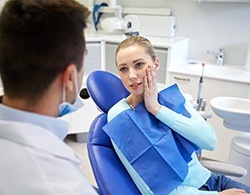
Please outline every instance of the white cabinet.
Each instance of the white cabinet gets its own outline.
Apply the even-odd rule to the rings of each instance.
[[[159,70],[157,73],[157,82],[161,84],[166,84],[167,78],[166,79],[167,75],[167,70],[169,66],[168,65],[168,49],[166,48],[162,48],[154,47],[156,56],[159,60],[160,65]]]
[[[87,54],[84,60],[84,76],[85,76],[89,75],[92,71],[96,70],[101,69],[101,43],[99,42],[87,42],[86,44]]]
[[[111,72],[115,74],[117,74],[117,68],[115,62],[115,53],[117,46],[118,48],[118,43],[106,42],[105,45],[105,70]]]
[[[212,111],[211,106],[210,108],[209,102],[213,97],[220,96],[225,96],[236,97],[247,98],[248,90],[249,85],[245,83],[226,81],[217,79],[209,78],[204,78],[204,84],[202,92],[202,97],[206,99],[208,104],[206,108],[207,111]],[[231,144],[231,141],[233,137],[240,134],[239,132],[227,129],[223,125],[223,120],[213,113],[212,118],[208,119],[208,121],[215,129],[218,140],[218,145],[216,149],[212,152],[208,151],[203,151],[202,154],[203,157],[209,158],[221,161],[228,161]],[[170,84],[177,83],[181,89],[184,93],[188,93],[192,95],[195,102],[197,98],[199,78],[198,76],[191,76],[183,74],[170,73]]]

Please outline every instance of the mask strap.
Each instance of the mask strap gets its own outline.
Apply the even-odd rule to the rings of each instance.
[[[77,71],[75,67],[74,71],[73,75],[74,74],[75,87],[76,97],[77,99],[78,96],[78,90],[79,92],[78,84]]]
[[[65,83],[63,83],[62,97],[62,102],[65,102],[66,100],[66,92]]]

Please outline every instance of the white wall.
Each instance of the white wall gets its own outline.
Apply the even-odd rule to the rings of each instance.
[[[191,0],[135,0],[117,0],[117,4],[129,7],[149,7],[153,8],[162,7],[166,7],[171,8],[174,16],[176,16],[177,21],[176,30],[176,36],[184,36],[190,39],[188,58],[197,60],[215,62],[215,57],[206,54],[207,50],[217,51],[220,48],[225,48],[225,63],[235,65],[244,66],[246,61],[247,49],[250,44],[250,3],[202,3],[200,4]],[[88,5],[94,0],[77,0],[80,2]],[[99,3],[106,0],[95,0],[94,3]],[[5,0],[0,0],[0,9],[4,2]],[[154,29],[157,31],[161,29]]]
[[[0,3],[0,10],[1,10],[7,0],[1,0]]]
[[[117,4],[130,7],[166,7],[171,8],[174,16],[176,16],[177,21],[176,32],[176,36],[184,36],[190,38],[190,43],[188,57],[191,59],[206,61],[215,62],[215,57],[206,54],[207,50],[218,51],[219,48],[225,48],[225,63],[228,64],[239,65],[244,66],[246,59],[248,45],[250,45],[250,3],[202,3],[200,4],[191,0],[135,0],[117,0]],[[96,0],[95,3],[104,2],[100,0]],[[159,28],[154,30],[160,30]]]
[[[167,3],[172,9],[174,14],[177,18],[177,36],[186,36],[190,38],[189,57],[202,60],[214,61],[214,57],[206,54],[207,50],[211,50],[216,51],[220,48],[225,48],[225,63],[239,65],[244,65],[246,58],[248,45],[250,45],[250,25],[249,21],[250,17],[250,3],[203,3],[199,4],[190,0],[178,0],[179,3],[174,2],[177,0],[167,1],[172,3]]]

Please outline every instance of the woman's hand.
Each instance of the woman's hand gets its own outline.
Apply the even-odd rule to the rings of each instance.
[[[244,190],[233,188],[231,189],[225,190],[221,192],[219,192],[219,195],[247,195],[248,193],[247,194]]]
[[[149,66],[146,71],[146,75],[144,78],[144,97],[145,105],[148,111],[152,113],[154,115],[156,115],[159,110],[161,106],[158,101],[158,97],[157,82],[157,76],[155,67],[151,66]]]

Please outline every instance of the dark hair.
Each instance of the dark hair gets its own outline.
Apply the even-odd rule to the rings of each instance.
[[[146,52],[149,54],[153,61],[157,58],[156,57],[153,45],[151,43],[148,39],[142,36],[131,36],[122,41],[117,48],[115,54],[115,60],[117,65],[116,56],[117,58],[117,53],[122,49],[124,49],[131,46],[137,45],[142,47],[145,48]]]
[[[72,63],[76,65],[78,72],[83,67],[83,58],[86,48],[83,28],[86,28],[86,22],[90,12],[86,7],[72,0],[10,0],[5,5],[2,10],[0,17],[0,72],[3,84],[5,94],[12,98],[26,98],[31,100],[38,100],[49,87],[59,73],[65,69],[68,65]]]

